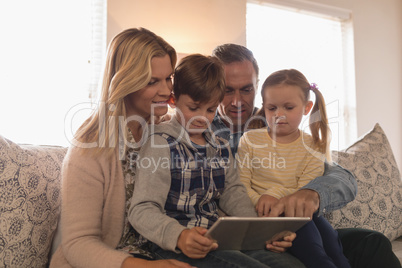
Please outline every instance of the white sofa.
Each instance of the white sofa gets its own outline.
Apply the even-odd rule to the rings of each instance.
[[[0,136],[0,267],[47,267],[50,256],[60,241],[60,234],[57,230],[60,211],[61,194],[61,164],[67,149],[62,147],[25,145],[17,144],[5,138]],[[350,147],[342,152],[334,152],[334,159],[346,168],[352,171],[358,180],[359,192],[355,200],[342,209],[326,215],[335,228],[352,227],[359,227],[376,230],[385,234],[393,242],[393,249],[397,256],[402,260],[402,190],[401,176],[387,139],[380,126],[376,125],[371,131]]]

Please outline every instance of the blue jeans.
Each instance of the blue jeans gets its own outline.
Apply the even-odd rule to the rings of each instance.
[[[293,246],[289,250],[289,252],[299,259],[309,268],[319,268],[323,267],[328,268],[349,268],[351,267],[347,259],[343,253],[343,249],[337,233],[325,218],[314,215],[312,220],[296,232],[297,236],[293,242]]]
[[[174,252],[161,249],[161,248],[154,244],[152,250],[155,254],[157,259],[175,259],[189,264],[198,268],[242,268],[287,268],[291,267],[294,268],[305,268],[305,266],[297,259],[288,253],[276,253],[266,250],[253,250],[249,251],[227,250],[222,250],[210,251],[205,258],[199,259],[191,259],[182,253],[178,254]]]

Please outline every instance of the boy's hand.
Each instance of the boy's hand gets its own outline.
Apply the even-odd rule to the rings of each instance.
[[[278,202],[278,199],[269,195],[262,194],[256,205],[256,210],[258,214],[259,217],[268,216],[270,212],[272,207]]]
[[[292,246],[292,242],[296,237],[296,233],[291,232],[287,231],[283,231],[285,232],[280,233],[275,236],[269,241],[266,242],[266,248],[272,252],[281,253],[285,252],[288,248]]]
[[[183,230],[179,237],[177,245],[180,250],[187,256],[195,259],[204,258],[211,250],[215,250],[218,246],[215,242],[208,238],[204,236],[207,231],[207,229],[200,227],[193,227],[195,228]]]

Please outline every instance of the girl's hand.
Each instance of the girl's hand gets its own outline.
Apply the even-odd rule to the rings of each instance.
[[[292,246],[292,242],[296,237],[296,233],[286,231],[279,233],[266,243],[266,248],[272,252],[281,253],[285,252],[288,248]]]
[[[126,258],[121,267],[122,268],[175,268],[191,268],[193,267],[189,264],[175,260],[170,259],[166,260],[159,260],[151,261],[138,258],[131,257],[127,257],[129,258]]]
[[[179,235],[177,246],[187,257],[196,259],[203,258],[212,250],[214,250],[219,246],[215,242],[208,238],[204,236],[207,231],[207,229],[200,227],[195,227],[194,228],[185,230]]]
[[[262,194],[256,205],[256,210],[258,214],[259,217],[268,216],[270,212],[272,207],[278,202],[278,199],[269,195]]]

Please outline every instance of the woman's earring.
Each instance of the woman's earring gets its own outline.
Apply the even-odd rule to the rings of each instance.
[[[172,92],[169,98],[168,103],[169,104],[171,108],[175,108],[176,104],[175,106],[175,98],[173,93]]]

